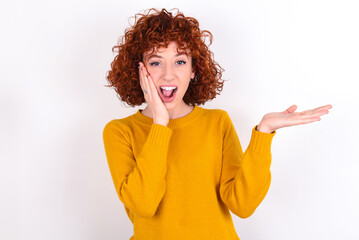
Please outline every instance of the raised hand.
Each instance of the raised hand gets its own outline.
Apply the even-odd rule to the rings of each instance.
[[[282,112],[276,112],[265,114],[257,128],[257,130],[263,132],[267,133],[271,133],[280,128],[287,127],[295,125],[305,124],[321,120],[320,116],[321,116],[330,112],[327,110],[333,107],[330,104],[301,112],[295,112],[298,106],[293,105],[286,110]]]
[[[140,62],[139,65],[139,71],[140,83],[142,91],[143,91],[147,106],[152,113],[153,119],[153,123],[155,124],[159,124],[167,126],[168,122],[169,122],[169,116],[168,111],[165,105],[162,101],[158,93],[155,85],[152,78],[149,73],[148,73],[146,68],[142,62]]]

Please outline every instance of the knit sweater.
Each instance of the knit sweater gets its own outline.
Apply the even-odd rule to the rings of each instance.
[[[257,125],[253,128],[250,142],[244,154],[234,126],[227,111],[219,109],[206,109],[195,105],[193,110],[185,116],[177,119],[170,119],[168,125],[153,124],[153,119],[142,114],[140,109],[134,114],[125,118],[112,120],[105,125],[103,132],[103,139],[108,165],[117,194],[123,204],[127,214],[133,225],[134,234],[129,240],[238,240],[230,212],[242,218],[246,218],[253,214],[255,210],[264,198],[269,188],[271,179],[270,167],[271,161],[271,145],[272,139],[276,132],[266,133],[257,131]]]

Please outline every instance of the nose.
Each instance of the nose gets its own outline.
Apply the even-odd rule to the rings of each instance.
[[[175,77],[175,72],[174,67],[170,64],[166,64],[164,67],[164,73],[163,71],[164,80],[167,81],[172,81]]]

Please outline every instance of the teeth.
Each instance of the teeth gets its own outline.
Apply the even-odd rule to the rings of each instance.
[[[161,89],[169,90],[176,89],[176,87],[161,87]]]
[[[161,89],[170,90],[176,89],[176,87],[161,87]]]

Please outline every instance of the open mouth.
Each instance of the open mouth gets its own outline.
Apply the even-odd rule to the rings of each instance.
[[[173,97],[173,96],[177,90],[177,88],[172,89],[160,88],[161,90],[161,94],[162,92],[163,97],[167,99]]]

